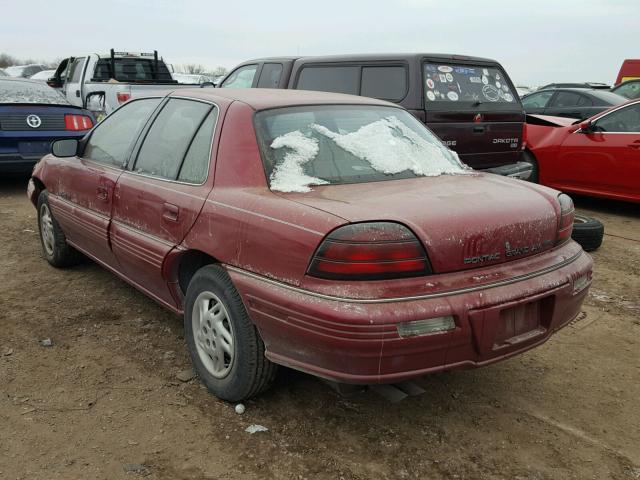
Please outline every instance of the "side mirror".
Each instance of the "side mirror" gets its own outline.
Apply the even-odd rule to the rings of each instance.
[[[55,77],[51,77],[46,81],[47,85],[53,88],[61,88],[63,83],[61,79]]]
[[[52,145],[52,154],[59,158],[66,158],[76,156],[78,149],[79,143],[77,139],[61,139],[53,142]]]
[[[590,120],[587,120],[583,121],[578,124],[579,128],[582,133],[589,133],[593,131],[593,127],[591,122]]]

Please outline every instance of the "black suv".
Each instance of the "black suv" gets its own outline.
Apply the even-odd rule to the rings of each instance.
[[[301,57],[279,57],[251,60],[238,65],[221,81],[220,88],[283,88],[327,91],[367,96],[394,102],[404,107],[433,130],[447,146],[456,151],[464,162],[476,169],[489,169],[494,172],[527,179],[530,172],[529,164],[521,162],[522,136],[525,117],[522,105],[513,84],[502,66],[494,60],[458,55],[430,54],[368,54],[356,55]]]

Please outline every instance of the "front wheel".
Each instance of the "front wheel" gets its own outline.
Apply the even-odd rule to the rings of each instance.
[[[538,163],[535,157],[532,153],[528,151],[523,151],[523,161],[531,164],[532,168],[531,173],[526,180],[534,183],[538,183],[539,179],[539,168]]]
[[[209,391],[221,399],[234,402],[247,399],[265,390],[275,378],[276,366],[264,357],[265,348],[257,330],[250,320],[239,295],[227,273],[219,265],[208,265],[197,271],[189,284],[186,295],[184,319],[185,337],[195,371]]]

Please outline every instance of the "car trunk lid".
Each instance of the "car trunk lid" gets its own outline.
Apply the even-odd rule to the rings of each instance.
[[[434,272],[441,273],[470,269],[515,260],[553,248],[557,231],[559,208],[551,191],[541,187],[488,174],[467,174],[386,181],[371,183],[323,186],[315,187],[311,192],[279,194],[290,200],[339,216],[350,222],[383,221],[399,222],[409,227],[426,247]]]

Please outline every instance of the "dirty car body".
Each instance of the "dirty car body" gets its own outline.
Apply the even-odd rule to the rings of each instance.
[[[250,89],[198,90],[181,91],[164,98],[134,100],[112,114],[83,143],[91,145],[91,137],[123,120],[136,133],[120,151],[126,152],[120,165],[89,157],[82,146],[73,158],[45,157],[35,169],[28,193],[33,202],[46,189],[52,212],[66,235],[67,242],[174,312],[185,313],[185,298],[199,269],[213,263],[223,267],[265,346],[264,356],[271,361],[338,382],[369,384],[395,382],[440,370],[486,365],[538,346],[577,315],[591,280],[592,259],[570,238],[573,206],[569,198],[545,187],[468,169],[406,110],[384,101],[331,93]],[[180,169],[149,168],[144,139],[153,138],[154,126],[177,101],[204,104],[215,125],[201,175],[184,182]],[[135,105],[150,101],[144,109]],[[398,168],[394,162],[409,162]]]

